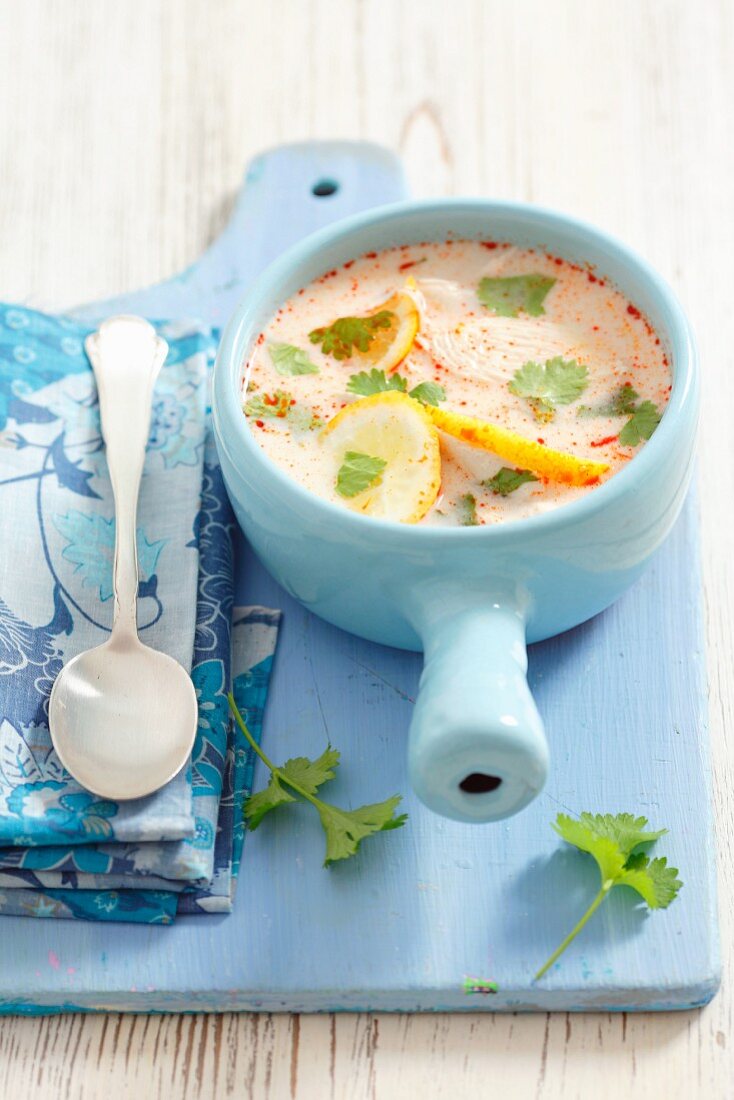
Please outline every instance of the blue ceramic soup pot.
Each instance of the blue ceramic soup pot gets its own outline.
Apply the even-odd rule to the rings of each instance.
[[[441,815],[469,822],[491,822],[517,813],[541,791],[548,770],[548,750],[542,723],[526,681],[526,645],[570,629],[606,608],[634,583],[670,530],[680,510],[690,478],[698,407],[698,374],[689,325],[671,291],[648,264],[606,234],[566,216],[522,204],[462,199],[404,203],[375,209],[313,234],[276,260],[246,293],[224,333],[215,368],[213,403],[214,430],[225,480],[239,524],[268,570],[296,598],[316,614],[346,630],[387,645],[425,652],[425,664],[410,730],[409,762],[412,785],[425,804]],[[674,373],[670,403],[656,432],[621,472],[580,499],[537,516],[492,526],[436,528],[371,519],[312,494],[269,460],[252,435],[242,411],[242,371],[254,340],[281,303],[313,278],[368,251],[453,237],[505,240],[593,265],[651,320],[668,353]]]

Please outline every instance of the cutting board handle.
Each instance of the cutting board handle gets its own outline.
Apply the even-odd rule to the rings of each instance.
[[[407,187],[400,159],[392,151],[373,143],[342,141],[310,141],[276,147],[257,156],[249,165],[227,225],[204,254],[187,269],[163,283],[138,292],[76,309],[72,315],[93,324],[115,313],[137,313],[152,319],[199,319],[222,328],[250,283],[283,251],[312,232],[338,219],[407,197]]]
[[[240,241],[243,252],[256,255],[260,269],[293,244],[325,225],[358,212],[406,197],[406,187],[402,166],[396,155],[381,146],[364,142],[324,142],[300,143],[277,147],[258,156],[250,163],[230,221],[225,231],[198,264],[203,273],[210,263],[219,264],[219,249],[231,250],[232,238]]]

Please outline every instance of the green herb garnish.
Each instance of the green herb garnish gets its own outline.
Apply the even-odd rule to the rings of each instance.
[[[302,431],[315,430],[319,428],[323,425],[322,419],[306,406],[297,403],[290,406],[286,419],[291,427],[296,431]]]
[[[269,351],[275,370],[282,376],[297,376],[318,373],[319,369],[311,360],[305,351],[291,344],[278,342],[269,344]]]
[[[347,383],[347,391],[363,396],[369,396],[377,393],[390,391],[407,392],[407,380],[398,373],[393,373],[387,376],[383,370],[373,368],[368,372],[364,371],[351,375]],[[409,395],[424,404],[437,405],[446,398],[445,390],[440,384],[430,381],[423,381],[410,390]]]
[[[317,809],[326,840],[324,867],[357,854],[361,841],[377,832],[395,829],[403,825],[407,819],[407,814],[394,814],[402,796],[396,795],[380,803],[365,805],[353,810],[345,810],[323,801],[315,793],[324,783],[333,779],[341,754],[330,746],[314,761],[302,756],[287,760],[280,768],[271,762],[250,733],[236,705],[233,695],[229,693],[228,698],[230,707],[238,725],[250,746],[270,771],[270,779],[267,787],[249,798],[244,805],[244,816],[250,830],[256,829],[267,814],[281,805],[300,801],[292,792],[311,803]]]
[[[492,477],[481,483],[495,494],[505,497],[516,490],[522,485],[529,482],[536,482],[540,479],[528,470],[503,467]]]
[[[344,456],[344,461],[337,474],[336,489],[339,494],[346,498],[352,498],[381,480],[381,476],[387,464],[386,460],[357,452],[347,451]]]
[[[662,415],[652,401],[645,400],[637,404],[638,394],[630,384],[626,382],[608,401],[596,406],[579,406],[578,415],[582,417],[617,417],[626,416],[630,417],[619,433],[618,439],[623,446],[636,447],[644,440],[649,440],[660,422]]]
[[[256,393],[251,395],[244,406],[244,411],[247,416],[260,419],[275,418],[285,418],[291,406],[292,396],[283,390],[276,390],[272,395]]]
[[[349,392],[363,396],[369,396],[377,393],[390,391],[407,392],[407,380],[396,372],[387,377],[384,371],[373,368],[368,372],[363,371],[350,376],[346,387]]]
[[[446,400],[446,394],[444,388],[438,383],[431,381],[425,381],[418,384],[410,390],[409,395],[426,405],[438,406],[440,402]]]
[[[577,415],[584,418],[593,417],[611,417],[628,415],[635,411],[638,394],[629,383],[625,383],[608,401],[596,406],[580,406],[577,411]]]
[[[460,525],[465,526],[474,526],[479,525],[479,521],[477,517],[476,497],[470,493],[466,493],[460,497],[457,503],[460,519]]]
[[[264,394],[256,393],[251,396],[244,406],[244,411],[247,416],[256,419],[285,419],[293,429],[303,431],[317,428],[321,426],[322,420],[305,406],[297,404],[289,393],[277,389],[273,394]]]
[[[661,414],[652,401],[646,400],[638,405],[630,418],[619,433],[619,441],[623,446],[636,447],[644,440],[649,440],[660,422]]]
[[[573,360],[565,360],[561,357],[555,357],[542,364],[532,361],[527,362],[515,372],[513,378],[508,384],[509,391],[528,400],[536,413],[542,418],[548,419],[553,416],[556,406],[570,404],[580,396],[588,385],[587,368]]]
[[[677,879],[678,869],[668,866],[665,857],[652,860],[639,848],[652,844],[668,830],[646,831],[647,819],[626,813],[598,815],[585,812],[577,819],[559,813],[553,827],[566,842],[593,856],[598,866],[601,878],[600,890],[584,914],[566,938],[535,975],[535,981],[544,975],[574,939],[615,886],[628,886],[635,890],[643,899],[650,909],[667,908],[675,898],[683,883]]]
[[[546,296],[556,282],[555,278],[537,274],[528,274],[508,277],[486,277],[481,279],[477,291],[480,302],[500,316],[517,317],[521,311],[531,316],[538,316],[545,313],[543,304]]]
[[[340,361],[350,358],[355,352],[366,353],[378,332],[390,328],[396,320],[396,315],[390,310],[381,310],[376,313],[365,317],[347,317],[339,318],[330,325],[312,330],[309,334],[309,340],[314,344],[320,344],[323,354],[329,354]]]

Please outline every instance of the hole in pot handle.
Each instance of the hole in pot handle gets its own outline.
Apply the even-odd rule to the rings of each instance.
[[[323,198],[333,196],[339,189],[339,184],[334,180],[330,178],[321,178],[313,184],[311,190],[313,195],[318,198]]]
[[[431,614],[421,625],[425,662],[410,730],[409,763],[411,783],[422,801],[438,814],[462,821],[478,823],[501,820],[521,811],[541,791],[548,771],[548,750],[543,725],[526,680],[527,660],[524,617],[515,606],[496,603],[462,604],[458,610]]]

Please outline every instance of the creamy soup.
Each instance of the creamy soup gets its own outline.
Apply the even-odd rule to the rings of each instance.
[[[258,338],[244,371],[243,408],[254,436],[270,459],[311,491],[339,505],[379,517],[435,525],[485,525],[537,514],[589,493],[629,462],[655,430],[671,393],[671,371],[662,343],[645,316],[599,273],[549,254],[500,242],[457,240],[400,247],[364,255],[322,275],[285,302]]]

